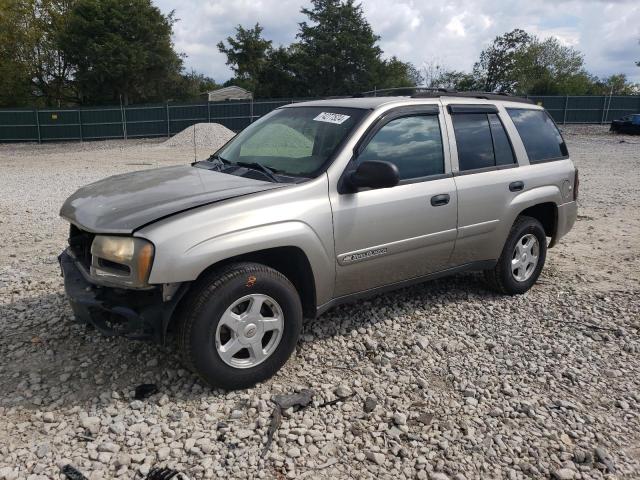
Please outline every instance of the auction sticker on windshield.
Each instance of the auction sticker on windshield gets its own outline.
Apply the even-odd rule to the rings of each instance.
[[[318,121],[336,124],[341,124],[345,122],[351,116],[342,114],[326,112],[322,112],[312,120]]]

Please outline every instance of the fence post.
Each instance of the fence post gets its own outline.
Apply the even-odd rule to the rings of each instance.
[[[167,100],[166,104],[166,108],[167,126],[167,137],[170,137],[170,114],[169,103]]]
[[[127,140],[126,119],[124,112],[124,110],[122,100],[122,95],[120,95],[120,99],[121,119],[122,128],[123,136],[123,140]]]
[[[208,99],[207,102],[207,113],[208,123],[212,123],[211,122],[210,103]]]
[[[564,108],[563,117],[563,125],[567,124],[566,123],[567,114],[569,97],[570,96],[566,95]]]
[[[81,142],[83,141],[82,122],[81,110],[79,108],[78,113],[79,131],[80,136],[80,140]]]
[[[607,97],[606,94],[603,98],[602,116],[601,119],[601,125],[604,124],[604,120],[606,112]]]
[[[38,141],[39,145],[41,142],[41,134],[39,118],[39,113],[38,109],[34,109],[36,120],[37,129]]]

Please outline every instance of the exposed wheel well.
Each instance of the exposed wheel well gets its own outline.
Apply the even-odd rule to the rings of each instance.
[[[311,266],[305,254],[299,247],[288,246],[262,250],[248,253],[229,258],[212,265],[200,274],[199,278],[215,268],[231,263],[240,262],[253,262],[266,265],[278,271],[287,277],[295,287],[300,297],[305,317],[312,318],[316,316],[316,296],[315,283]]]
[[[520,216],[527,216],[535,218],[541,223],[545,231],[545,235],[552,238],[555,236],[557,225],[557,207],[555,203],[551,202],[546,202],[535,205],[524,210],[520,214]]]

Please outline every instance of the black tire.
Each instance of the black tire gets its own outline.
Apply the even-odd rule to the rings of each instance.
[[[511,229],[498,262],[493,269],[484,271],[485,278],[489,286],[500,293],[511,295],[515,295],[524,293],[530,289],[536,282],[544,266],[547,249],[546,235],[543,226],[537,219],[526,216],[519,216]],[[531,234],[535,236],[538,241],[538,262],[533,271],[527,279],[523,281],[517,281],[512,271],[511,264],[517,242],[521,240],[526,234]]]
[[[197,283],[183,305],[179,335],[179,345],[188,367],[196,373],[210,386],[229,390],[246,388],[272,377],[286,362],[294,350],[300,334],[303,316],[301,301],[296,289],[286,277],[279,272],[262,264],[252,263],[238,263],[228,265],[205,276]],[[217,351],[215,341],[217,328],[223,314],[237,300],[252,294],[267,295],[276,301],[283,313],[284,325],[281,338],[272,354],[259,364],[248,368],[236,368],[224,362]]]

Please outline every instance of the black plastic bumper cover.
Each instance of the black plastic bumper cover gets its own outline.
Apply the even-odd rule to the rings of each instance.
[[[65,251],[58,257],[64,279],[65,291],[75,316],[78,321],[92,325],[103,334],[109,336],[123,336],[135,339],[153,340],[163,344],[167,327],[177,304],[186,289],[184,285],[169,301],[163,303],[161,289],[145,290],[120,289],[97,286],[87,280],[69,252]]]

